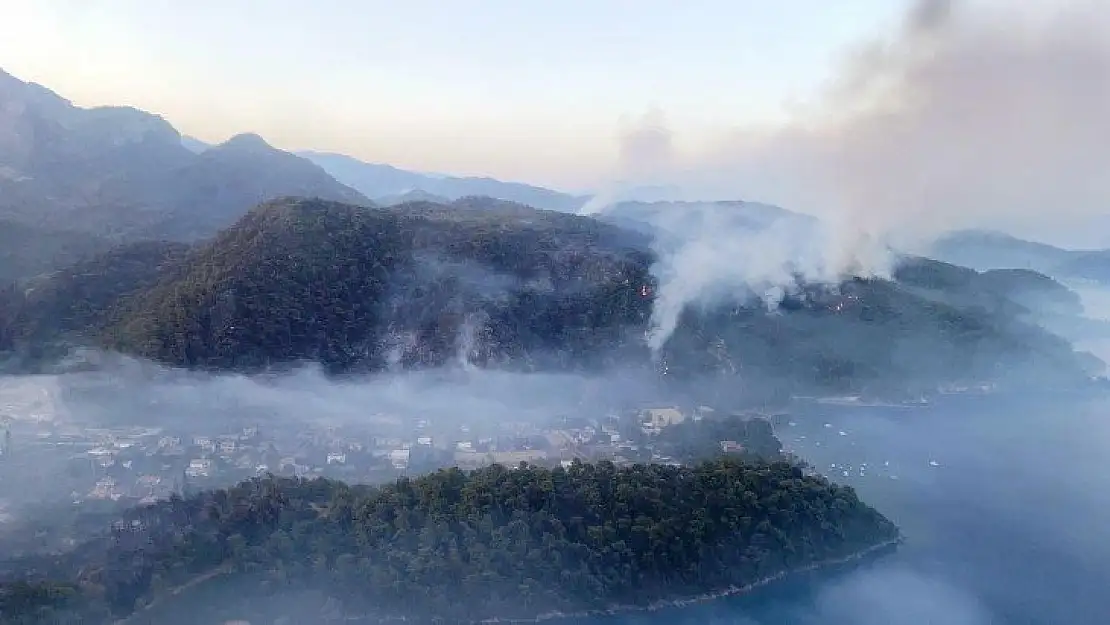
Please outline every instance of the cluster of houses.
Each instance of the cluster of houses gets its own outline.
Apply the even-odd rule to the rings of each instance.
[[[431,424],[425,419],[378,434],[306,427],[267,428],[265,435],[255,425],[224,434],[188,433],[162,428],[79,429],[69,425],[47,424],[28,444],[68,455],[67,475],[73,484],[73,499],[118,500],[124,498],[150,501],[190,489],[224,486],[252,476],[270,473],[306,477],[323,476],[355,481],[382,481],[407,473],[420,473],[445,466],[471,469],[495,463],[511,467],[524,463],[551,465],[570,464],[574,458],[623,460],[627,457],[643,457],[645,440],[672,425],[703,417],[709,409],[701,408],[688,413],[673,407],[658,407],[595,418],[581,417],[554,419],[547,426],[527,423],[505,423],[473,433],[467,424]],[[8,454],[10,442],[1,449]]]

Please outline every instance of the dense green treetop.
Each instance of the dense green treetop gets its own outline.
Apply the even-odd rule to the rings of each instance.
[[[0,347],[36,352],[44,342],[93,343],[178,366],[226,370],[256,370],[305,361],[321,362],[331,371],[376,370],[387,366],[432,367],[464,357],[475,364],[530,369],[577,369],[619,365],[657,366],[672,376],[722,374],[739,377],[744,393],[811,388],[859,391],[935,387],[937,383],[1021,375],[1031,361],[1041,376],[1046,362],[1061,379],[1085,380],[1086,370],[1068,343],[1023,318],[1033,301],[1016,292],[1054,299],[1059,293],[1043,275],[985,274],[923,259],[907,259],[892,279],[851,279],[835,286],[799,283],[774,314],[757,301],[688,308],[664,350],[653,360],[643,340],[658,289],[651,272],[655,257],[648,236],[591,218],[480,198],[465,198],[448,205],[417,201],[386,209],[288,197],[258,206],[214,238],[187,250],[164,243],[130,244],[35,282],[23,302],[20,288],[0,292]]]
[[[174,499],[131,512],[111,534],[61,556],[6,564],[8,582],[0,591],[0,609],[6,622],[30,623],[69,618],[92,624],[134,614],[134,622],[182,623],[180,605],[190,604],[189,617],[197,619],[204,605],[221,606],[211,616],[234,619],[265,612],[271,597],[312,590],[341,604],[343,614],[377,618],[393,616],[464,621],[493,617],[530,617],[553,611],[573,612],[678,598],[741,586],[806,565],[843,558],[898,538],[896,526],[860,501],[851,488],[837,486],[785,462],[751,463],[722,458],[693,466],[637,465],[621,469],[607,462],[548,469],[525,465],[512,469],[497,465],[468,473],[453,468],[379,487],[354,487],[331,481],[258,478],[228,489]],[[208,593],[200,603],[194,593]]]

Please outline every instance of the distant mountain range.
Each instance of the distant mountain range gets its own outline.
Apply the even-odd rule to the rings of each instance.
[[[318,165],[344,184],[377,201],[389,202],[391,198],[415,192],[425,193],[448,200],[471,196],[482,196],[529,205],[537,208],[571,212],[575,211],[587,201],[588,197],[568,194],[540,187],[514,182],[506,182],[484,177],[460,177],[431,175],[402,170],[388,165],[367,163],[345,155],[306,151],[297,154]]]
[[[768,204],[735,200],[727,201],[693,201],[659,200],[655,201],[625,200],[608,205],[597,215],[598,219],[657,236],[667,236],[667,231],[714,230],[722,232],[761,232],[774,225],[787,223],[799,233],[818,224],[816,218]]]
[[[368,198],[341,184],[312,162],[271,147],[257,135],[241,135],[197,154],[183,145],[181,135],[161,117],[127,107],[79,108],[45,88],[0,72],[0,217],[42,228],[57,228],[119,239],[158,238],[189,240],[206,237],[229,225],[258,202],[286,195],[303,195],[369,205]]]
[[[620,363],[662,368],[672,377],[730,374],[746,392],[776,393],[806,388],[862,390],[936,384],[939,380],[1017,376],[1024,362],[1051,363],[1053,372],[1075,380],[1091,368],[1065,341],[1030,322],[1043,315],[1072,318],[1075,294],[1035,271],[982,273],[925,259],[905,259],[895,280],[851,279],[833,288],[796,279],[777,314],[768,314],[762,302],[741,301],[685,311],[664,350],[650,355],[643,340],[657,293],[652,266],[689,227],[721,233],[758,232],[785,222],[790,232],[816,224],[814,218],[752,202],[620,201],[595,218],[574,214],[587,198],[522,184],[414,173],[333,154],[295,154],[274,148],[258,135],[242,134],[213,147],[183,136],[160,117],[127,107],[79,108],[45,88],[0,73],[0,342],[0,351],[28,363],[75,344],[108,347],[173,365],[246,371],[312,360],[337,371],[442,365],[452,360],[469,365],[562,370]],[[1038,247],[1050,269],[1075,266],[1086,257]],[[673,198],[671,188],[642,190],[652,197]],[[948,251],[988,249],[980,243]]]
[[[524,204],[538,208],[570,212],[577,211],[590,197],[586,195],[574,195],[528,184],[502,181],[486,177],[461,177],[414,172],[397,168],[390,165],[365,162],[343,154],[312,151],[299,151],[296,155],[315,163],[340,182],[358,191],[380,205],[394,205],[408,201],[437,201],[448,202],[465,197],[487,197]],[[200,153],[212,147],[192,137],[182,137],[182,144],[192,151]]]
[[[311,197],[359,205],[392,206],[417,201],[447,204],[466,197],[488,197],[545,209],[575,213],[591,198],[524,184],[474,177],[456,177],[406,171],[387,165],[366,163],[344,155],[314,152],[291,153],[273,147],[257,134],[241,134],[215,146],[181,134],[161,117],[128,107],[80,108],[41,85],[24,82],[0,71],[0,223],[9,223],[7,238],[18,236],[24,244],[6,249],[0,279],[18,279],[70,264],[115,243],[146,240],[196,241],[208,238],[235,221],[255,205],[284,196]],[[605,212],[604,220],[648,233],[655,232],[654,220],[710,207],[733,224],[737,220],[753,220],[754,212],[788,214],[780,209],[751,203],[620,202]],[[666,187],[625,188],[619,197],[670,198],[677,191]]]
[[[576,211],[588,198],[577,196],[535,186],[486,178],[443,176],[402,170],[388,165],[366,163],[344,155],[318,152],[289,153],[272,147],[256,134],[242,134],[215,146],[181,134],[160,116],[127,107],[80,108],[43,86],[20,80],[0,70],[0,218],[38,227],[59,228],[123,240],[154,237],[188,241],[203,238],[230,224],[257,203],[285,196],[306,196],[364,205],[379,202],[387,205],[416,200],[450,201],[469,196],[486,196],[552,210]]]
[[[1042,243],[1025,240],[1000,232],[981,230],[963,230],[947,234],[934,243],[930,252],[934,257],[958,264],[982,270],[1009,268],[1030,269],[1062,280],[1086,280],[1110,285],[1110,250],[1069,250]]]

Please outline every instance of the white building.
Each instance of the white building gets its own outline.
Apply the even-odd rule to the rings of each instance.
[[[653,428],[658,429],[683,422],[686,416],[676,408],[654,408],[645,410],[643,414],[645,424]]]
[[[406,449],[396,449],[389,452],[389,459],[395,469],[404,469],[408,466],[410,455],[410,450]]]
[[[192,459],[185,472],[187,477],[207,477],[211,475],[212,465],[212,461],[209,459]]]

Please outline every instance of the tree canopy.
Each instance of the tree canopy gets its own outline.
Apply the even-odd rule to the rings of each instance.
[[[477,365],[530,369],[591,369],[615,364],[648,367],[660,362],[673,377],[725,374],[738,377],[747,394],[782,386],[789,392],[805,388],[861,391],[1000,377],[1028,362],[1047,363],[1063,379],[1085,379],[1084,366],[1067,342],[1020,317],[1029,309],[1013,294],[1029,286],[1041,297],[1054,297],[1043,276],[990,275],[922,259],[907,259],[892,279],[851,279],[837,285],[795,284],[773,315],[761,301],[740,301],[688,308],[657,360],[643,342],[658,289],[652,271],[656,256],[646,235],[594,219],[482,198],[465,198],[449,205],[418,201],[385,209],[287,197],[257,207],[213,239],[193,247],[164,243],[132,243],[32,282],[30,289],[8,289],[0,293],[0,349],[37,353],[49,344],[91,343],[176,366],[245,372],[313,360],[336,372],[436,366],[463,358]]]
[[[213,605],[212,618],[247,618],[266,614],[271,597],[310,592],[349,615],[466,621],[495,617],[533,617],[541,613],[599,610],[618,604],[638,605],[743,586],[799,567],[845,557],[898,538],[896,526],[860,501],[851,488],[838,486],[786,462],[751,463],[721,458],[693,466],[635,465],[624,469],[607,462],[549,469],[526,465],[512,468],[497,465],[471,472],[449,469],[379,487],[351,486],[335,481],[257,478],[232,487],[134,510],[108,535],[63,556],[7,563],[10,578],[0,591],[0,610],[6,622],[36,623],[68,618],[91,624],[131,615],[164,623],[182,622],[178,605],[190,604],[189,619]]]

